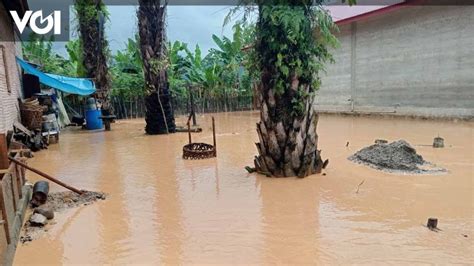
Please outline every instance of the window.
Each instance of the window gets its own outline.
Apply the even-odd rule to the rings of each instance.
[[[6,55],[5,47],[2,45],[0,45],[0,53],[2,57],[2,62],[4,66],[5,80],[8,93],[11,93],[11,90],[9,76],[8,66],[7,62]]]

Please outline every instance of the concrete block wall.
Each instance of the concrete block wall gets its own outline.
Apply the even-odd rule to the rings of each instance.
[[[319,111],[338,112],[389,113],[401,115],[432,117],[451,117],[474,118],[474,26],[474,6],[410,6],[391,12],[341,26],[338,35],[341,45],[334,53],[336,63],[327,67],[327,74],[322,77],[322,86],[316,98],[316,107]]]
[[[5,133],[6,131],[11,129],[14,122],[20,120],[18,100],[21,96],[20,71],[16,62],[15,56],[18,55],[21,50],[21,43],[18,41],[0,41],[0,133]],[[10,36],[12,37],[7,39],[15,40],[16,36],[14,32],[12,23],[2,3],[0,1],[0,36]]]

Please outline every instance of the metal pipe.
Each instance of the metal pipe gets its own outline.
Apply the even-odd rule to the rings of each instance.
[[[80,190],[70,186],[55,178],[41,171],[31,167],[11,157],[9,157],[9,160],[14,163],[23,167],[47,179],[76,193],[80,195],[82,195],[84,192]]]

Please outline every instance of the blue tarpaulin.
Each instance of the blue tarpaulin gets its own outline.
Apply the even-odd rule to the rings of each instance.
[[[24,71],[30,74],[38,77],[40,82],[43,84],[64,92],[70,94],[74,94],[84,96],[90,95],[96,92],[96,89],[94,84],[91,80],[82,78],[75,78],[51,74],[44,73],[37,69],[33,66],[17,57],[18,64],[22,67]]]

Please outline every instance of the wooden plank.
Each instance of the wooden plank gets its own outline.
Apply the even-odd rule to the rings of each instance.
[[[10,185],[12,193],[12,199],[14,211],[16,214],[17,208],[17,198],[15,193],[14,182],[14,176],[12,175],[10,175],[11,177]]]
[[[21,199],[23,198],[22,191],[22,183],[20,178],[21,172],[21,166],[15,164],[15,173],[14,177],[16,181],[17,188],[19,199]]]
[[[26,134],[30,137],[34,136],[33,135],[33,133],[20,123],[16,122],[15,121],[13,126],[16,128],[16,129],[21,131]]]
[[[8,150],[6,138],[6,135],[2,133],[1,135],[0,133],[0,169],[8,169],[9,167]]]
[[[0,206],[2,213],[2,217],[4,221],[3,225],[4,227],[5,234],[7,239],[7,243],[10,244],[11,242],[11,238],[9,228],[7,211],[6,210],[5,200],[3,190],[3,185],[1,181],[0,183]]]

